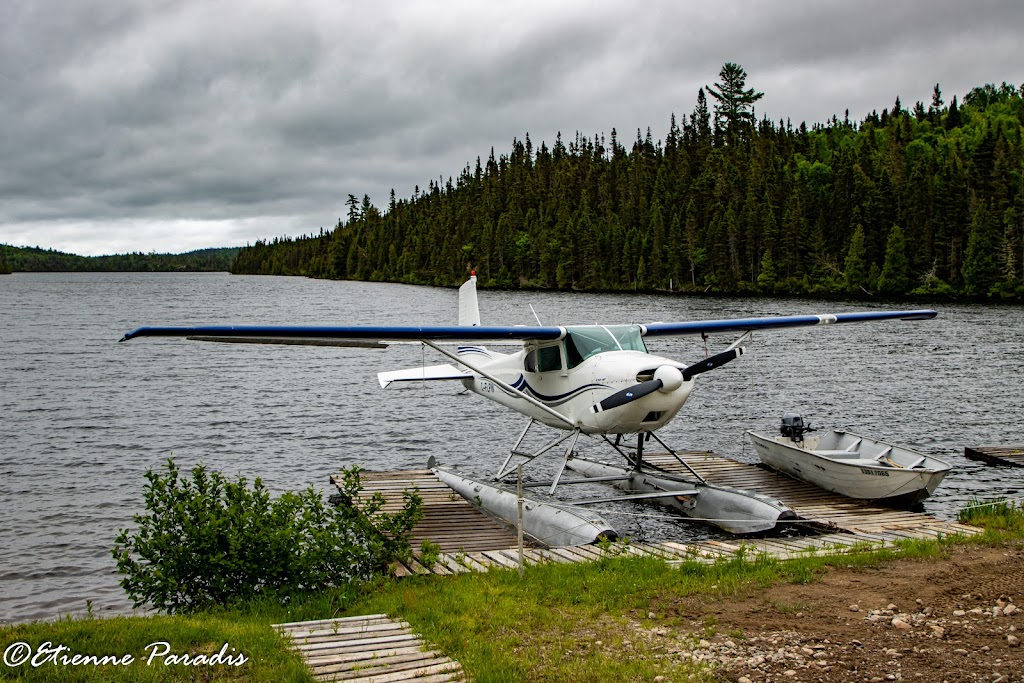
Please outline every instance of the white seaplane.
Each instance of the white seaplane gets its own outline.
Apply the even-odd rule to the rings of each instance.
[[[743,344],[755,330],[888,320],[927,320],[938,315],[934,310],[885,311],[621,325],[541,326],[481,326],[474,273],[459,291],[458,326],[249,326],[141,327],[124,335],[121,342],[140,337],[182,337],[207,341],[375,347],[393,342],[421,342],[455,363],[378,373],[382,388],[397,382],[460,381],[466,388],[525,415],[529,421],[495,475],[495,481],[507,478],[516,468],[564,445],[561,463],[553,480],[529,485],[547,487],[553,495],[567,465],[588,478],[560,483],[609,482],[633,492],[613,500],[648,498],[676,507],[693,518],[725,520],[717,525],[739,534],[773,529],[778,520],[795,517],[787,507],[764,496],[713,485],[703,479],[655,434],[678,414],[693,390],[696,376],[730,362],[743,354]],[[737,333],[741,336],[724,350],[691,365],[649,353],[644,339],[676,335],[706,335],[725,332]],[[581,434],[599,436],[627,460],[628,468],[617,468],[573,458],[576,442]],[[652,438],[681,462],[692,476],[684,477],[644,470],[643,444]],[[530,429],[539,423],[561,431],[536,451],[519,450]],[[477,344],[490,341],[523,344],[515,353],[501,353]],[[623,451],[623,435],[637,435],[635,451]],[[464,344],[445,349],[446,341]],[[604,502],[613,499],[603,498],[577,502]]]

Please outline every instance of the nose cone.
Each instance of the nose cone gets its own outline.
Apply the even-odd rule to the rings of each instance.
[[[667,365],[663,365],[656,370],[654,374],[654,380],[661,380],[662,386],[658,391],[665,393],[670,393],[678,389],[683,384],[683,376],[681,371],[676,367]]]

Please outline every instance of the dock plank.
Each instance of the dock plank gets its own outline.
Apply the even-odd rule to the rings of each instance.
[[[390,619],[385,615],[375,614],[365,616],[279,624],[273,626],[302,657],[304,661],[318,680],[345,681],[356,683],[396,683],[400,681],[416,681],[420,683],[465,680],[465,674],[460,664],[426,645],[419,635],[414,633],[407,622]],[[360,634],[371,635],[390,632],[397,635],[374,637],[352,638]],[[319,642],[309,643],[310,636]]]
[[[989,464],[1016,467],[1024,467],[1024,445],[1017,446],[987,446],[965,447],[965,457]]]

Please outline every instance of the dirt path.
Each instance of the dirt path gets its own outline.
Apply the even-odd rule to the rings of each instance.
[[[953,548],[946,560],[899,560],[876,568],[838,568],[806,586],[789,584],[724,598],[700,597],[652,602],[653,622],[634,620],[636,636],[662,642],[665,658],[689,657],[714,661],[722,678],[737,681],[923,681],[979,681],[994,682],[1024,681],[1024,610],[1024,550],[1020,545],[989,548],[962,546]]]

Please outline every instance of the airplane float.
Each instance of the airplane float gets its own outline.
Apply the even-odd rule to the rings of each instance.
[[[533,487],[548,487],[553,495],[566,467],[585,475],[585,479],[561,482],[603,481],[631,491],[632,495],[572,502],[581,503],[650,498],[735,533],[749,533],[773,529],[778,522],[796,517],[784,504],[761,495],[711,484],[703,479],[655,434],[676,417],[695,387],[695,376],[722,366],[744,354],[743,344],[754,331],[821,325],[892,320],[922,321],[937,316],[934,310],[884,311],[620,325],[543,326],[492,326],[481,326],[474,273],[460,289],[458,326],[247,326],[141,327],[124,335],[121,342],[140,337],[183,337],[204,341],[372,347],[404,342],[425,344],[453,363],[378,373],[381,388],[400,382],[459,381],[467,389],[526,416],[529,420],[495,475],[494,480],[508,479],[518,464],[525,464],[563,445],[561,462],[553,481],[527,484]],[[644,340],[677,335],[700,335],[705,339],[713,333],[738,333],[738,339],[722,351],[690,365],[651,353]],[[576,459],[574,450],[580,434],[600,437],[627,461],[626,469]],[[652,438],[689,470],[688,478],[655,471],[643,462],[644,443]],[[530,429],[540,423],[560,432],[536,451],[520,450]],[[517,352],[504,354],[482,345],[486,342],[522,344]],[[636,450],[624,450],[623,437],[636,434]],[[478,499],[480,488],[467,478],[462,484],[477,493],[464,496]]]

